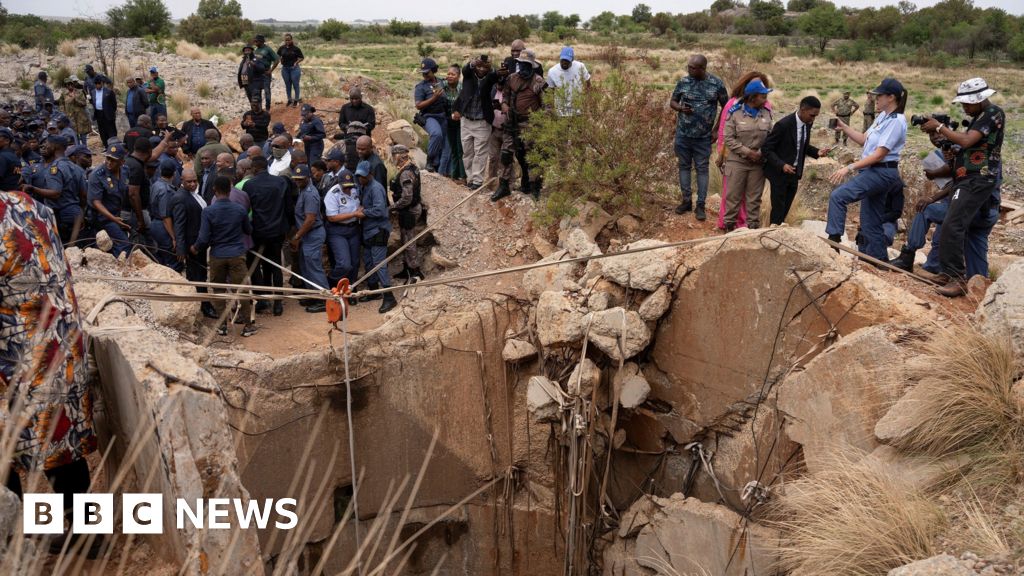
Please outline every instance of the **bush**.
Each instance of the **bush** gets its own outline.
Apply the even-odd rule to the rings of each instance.
[[[51,86],[58,87],[63,86],[65,80],[71,75],[71,71],[65,65],[61,65],[55,69],[51,70],[48,74],[51,84]]]
[[[178,35],[185,40],[201,46],[221,45],[241,39],[254,33],[252,21],[234,16],[226,16],[212,20],[206,20],[197,14],[193,14],[179,23],[178,28]]]
[[[676,120],[664,105],[662,96],[633,77],[613,73],[600,84],[578,96],[581,115],[562,118],[549,108],[533,114],[526,136],[533,143],[529,158],[540,166],[545,176],[545,186],[549,193],[536,217],[541,223],[547,224],[572,213],[578,201],[594,201],[613,214],[625,207],[640,209],[652,205],[652,195],[672,196],[665,175],[673,172],[676,162],[670,151]]]
[[[417,51],[418,55],[422,58],[426,58],[432,56],[435,52],[435,48],[433,45],[426,43],[422,39],[417,42]]]
[[[450,29],[454,32],[464,33],[471,32],[474,28],[473,24],[467,21],[463,20],[458,20],[450,23]]]
[[[323,21],[317,29],[317,35],[322,39],[326,41],[336,41],[341,39],[343,35],[350,31],[350,26],[346,23],[333,18]]]
[[[620,67],[626,59],[626,55],[624,50],[616,44],[609,44],[598,51],[596,56],[597,60],[607,63],[611,68],[616,69]]]
[[[452,29],[447,27],[442,27],[437,31],[438,40],[442,42],[452,42],[454,37]]]
[[[171,29],[171,16],[169,10],[162,0],[129,0],[122,6],[112,8],[107,11],[108,23],[117,35],[130,37],[151,35],[159,37],[169,34]]]
[[[759,63],[771,63],[774,59],[776,52],[775,46],[769,45],[765,45],[763,46],[755,46],[750,49],[750,55],[753,60]]]
[[[1014,61],[1024,62],[1024,30],[1012,38],[1007,48],[1010,56]]]
[[[518,37],[524,39],[529,37],[531,30],[526,19],[520,16],[509,16],[480,21],[472,33],[472,42],[474,46],[491,46],[495,47],[509,44]]]
[[[389,23],[387,29],[388,33],[395,36],[408,37],[413,37],[423,35],[423,27],[420,22],[402,21],[393,18]]]

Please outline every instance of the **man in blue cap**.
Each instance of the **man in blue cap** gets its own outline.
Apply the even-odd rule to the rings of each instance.
[[[306,286],[311,289],[330,288],[323,268],[323,248],[326,237],[320,206],[320,196],[312,181],[308,164],[298,164],[292,170],[291,177],[299,191],[295,201],[294,217],[297,230],[289,240],[291,250],[300,254],[302,275],[314,285]],[[325,311],[325,301],[318,300],[305,307],[307,312],[316,313]]]
[[[355,173],[359,186],[359,197],[363,214],[362,227],[362,237],[366,250],[365,266],[368,272],[387,258],[387,246],[391,230],[386,191],[382,185],[371,177],[369,162],[361,161],[358,165]],[[391,281],[386,264],[380,268],[368,282],[368,287],[371,289],[391,287]],[[391,310],[398,305],[393,293],[388,292],[383,295],[382,303],[378,311],[382,314]]]
[[[127,154],[123,145],[115,142],[104,149],[105,163],[94,170],[89,177],[87,195],[88,203],[95,216],[94,228],[98,231],[105,230],[113,243],[113,255],[117,257],[130,250],[127,233],[131,226],[120,217],[121,211],[127,204],[128,185],[126,175],[122,168]]]
[[[447,102],[443,85],[435,78],[438,67],[437,63],[431,58],[424,58],[421,63],[420,73],[423,79],[414,87],[414,98],[415,106],[424,121],[423,128],[429,135],[426,170],[430,172],[436,172],[440,166],[447,164],[448,147],[446,138],[447,130],[447,114],[446,110]]]
[[[159,114],[167,114],[166,101],[166,86],[165,82],[159,75],[158,69],[154,66],[149,69],[150,77],[150,81],[144,85],[148,98],[148,114],[150,118],[154,118]]]
[[[549,87],[556,89],[556,109],[560,116],[571,116],[580,114],[578,99],[584,88],[589,89],[591,76],[585,65],[574,58],[574,49],[570,46],[566,46],[561,49],[559,63],[551,67],[547,74],[547,83]]]
[[[719,78],[707,72],[707,57],[698,54],[690,57],[687,66],[687,76],[678,81],[670,99],[670,108],[677,113],[677,120],[674,147],[678,160],[681,202],[674,211],[678,214],[683,214],[693,209],[691,185],[691,170],[695,170],[697,175],[697,215],[703,215],[709,179],[709,162],[712,144],[717,138],[717,128],[719,124],[718,108],[728,103],[729,96],[724,84]]]

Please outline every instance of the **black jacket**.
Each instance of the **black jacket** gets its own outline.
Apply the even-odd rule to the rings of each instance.
[[[468,62],[463,69],[462,88],[454,104],[454,109],[464,116],[471,98],[480,98],[484,121],[485,119],[490,125],[494,120],[494,111],[491,101],[491,94],[493,86],[498,82],[497,72],[492,71],[483,78],[477,78],[472,62]]]
[[[367,135],[371,134],[376,124],[375,111],[373,107],[363,102],[361,106],[357,108],[350,103],[345,103],[340,110],[338,125],[343,133],[346,131],[348,123],[358,121],[367,125]]]
[[[104,88],[102,93],[103,95],[102,110],[96,110],[94,102],[93,108],[96,120],[103,121],[115,124],[118,104],[117,99],[112,90],[108,88]]]
[[[182,123],[180,130],[185,134],[186,142],[184,147],[186,152],[193,154],[195,154],[203,144],[194,145],[192,141],[192,126],[194,122],[191,118]],[[216,127],[209,119],[201,119],[198,123],[204,134],[207,129],[216,129]],[[210,142],[204,142],[205,144]]]
[[[285,178],[263,171],[252,176],[243,186],[243,191],[249,195],[252,218],[253,236],[268,238],[284,237],[289,227],[286,215],[287,200],[289,184]]]
[[[198,240],[202,217],[202,208],[187,190],[182,188],[175,192],[171,200],[170,212],[176,239],[178,256],[187,255],[189,248]]]
[[[819,157],[819,150],[809,143],[813,130],[808,126],[808,133],[804,148],[804,154],[800,157],[800,161],[796,168],[796,175],[788,175],[783,172],[784,165],[793,162],[796,156],[797,138],[796,128],[797,122],[795,113],[791,113],[778,121],[773,127],[762,148],[765,161],[765,170],[766,176],[774,178],[783,177],[801,179],[804,168],[804,161],[808,156],[815,159]]]

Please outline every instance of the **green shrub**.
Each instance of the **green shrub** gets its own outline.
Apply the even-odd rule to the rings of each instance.
[[[542,168],[548,193],[536,218],[545,225],[572,213],[578,201],[594,201],[613,214],[627,206],[638,209],[652,205],[653,196],[670,197],[669,182],[664,176],[673,172],[675,162],[670,149],[675,126],[674,117],[663,104],[663,97],[631,76],[613,73],[599,85],[577,96],[581,112],[578,116],[562,117],[549,108],[533,114],[526,136],[532,143],[530,158]]]
[[[322,39],[326,41],[335,41],[341,39],[343,35],[350,31],[350,26],[346,23],[333,18],[323,21],[317,29],[317,35]]]
[[[435,48],[433,45],[426,43],[422,39],[417,42],[417,51],[418,55],[422,58],[426,58],[432,56],[435,52]]]
[[[388,33],[395,36],[408,37],[413,37],[423,35],[423,27],[420,22],[402,21],[393,18],[389,23],[387,29]]]
[[[520,16],[509,16],[479,21],[472,33],[472,42],[474,46],[501,46],[506,45],[518,38],[525,39],[529,37],[531,30],[526,19]]]
[[[248,36],[255,34],[252,22],[246,19],[235,16],[225,16],[211,20],[205,19],[197,14],[193,14],[180,22],[177,31],[178,35],[185,40],[203,46],[220,45],[242,39],[248,40]]]
[[[451,28],[446,27],[442,27],[437,31],[438,40],[442,42],[452,42],[454,35]]]

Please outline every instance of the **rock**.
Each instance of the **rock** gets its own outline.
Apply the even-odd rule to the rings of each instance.
[[[412,159],[415,163],[417,167],[421,169],[425,169],[427,165],[427,155],[421,148],[416,147],[414,148],[410,148],[410,155]]]
[[[537,422],[554,422],[558,420],[561,409],[561,405],[559,401],[561,388],[557,383],[542,376],[532,376],[528,382],[527,395],[527,408]]]
[[[577,215],[563,218],[559,224],[559,238],[558,245],[564,248],[567,237],[573,228],[581,228],[591,240],[596,239],[597,235],[612,221],[612,217],[594,202],[583,202],[577,209]]]
[[[542,258],[547,256],[558,250],[558,249],[539,233],[535,233],[531,238],[531,243],[534,248]]]
[[[111,239],[105,230],[100,230],[96,235],[95,241],[98,249],[104,252],[110,252],[113,247],[113,243]]]
[[[923,412],[922,402],[930,398],[932,394],[929,379],[923,379],[915,385],[900,398],[896,402],[877,422],[874,429],[874,435],[883,444],[899,446],[906,436],[918,427],[929,416]]]
[[[584,358],[574,369],[569,378],[567,387],[571,394],[577,394],[587,398],[591,397],[594,389],[600,384],[601,378],[601,371],[590,359]]]
[[[992,283],[987,277],[980,275],[975,275],[969,279],[967,287],[968,291],[968,296],[979,301],[983,299],[986,293],[988,288]]]
[[[640,221],[632,215],[626,214],[618,219],[616,222],[616,227],[620,233],[628,235],[634,234],[638,232],[640,228]]]
[[[676,250],[662,249],[606,258],[601,261],[601,275],[623,286],[652,292],[669,279],[675,268],[673,260]],[[663,245],[666,243],[656,240],[645,239],[627,245],[625,249],[632,249]]]
[[[530,297],[536,297],[546,291],[561,291],[569,282],[573,281],[582,267],[581,263],[572,263],[568,264],[547,266],[530,270],[523,275],[523,285]],[[558,250],[541,259],[539,262],[557,262],[571,257],[566,250]]]
[[[568,233],[565,243],[565,248],[571,258],[575,258],[584,257],[601,254],[601,250],[593,240],[581,228],[574,228]]]
[[[827,223],[824,221],[807,219],[809,220],[803,220],[800,225],[800,229],[811,232],[817,236],[824,238],[829,237],[825,230]],[[845,243],[849,240],[844,232],[841,239],[841,243]]]
[[[85,257],[84,252],[78,246],[72,246],[64,249],[65,260],[74,268],[81,266],[82,262]]]
[[[915,456],[900,453],[897,449],[891,446],[884,445],[877,448],[864,458],[878,461],[883,469],[891,472],[893,477],[898,478],[921,491],[929,491],[943,485],[960,472],[962,468],[970,463],[971,459],[966,455],[952,456],[939,459],[928,456]]]
[[[976,312],[976,317],[979,321],[984,332],[996,334],[1004,332],[1009,334],[1013,342],[1015,355],[1019,357],[1024,355],[1024,260],[1017,260],[1005,269],[995,282],[990,286]]]
[[[643,350],[650,343],[652,334],[637,312],[633,311],[627,311],[623,308],[618,307],[607,310],[589,313],[592,317],[589,334],[589,340],[598,348],[612,359],[617,361],[631,358]],[[620,336],[622,349],[620,352]]]
[[[200,301],[179,301],[177,302],[164,302],[154,303],[151,308],[154,321],[162,325],[182,331],[189,331],[198,318],[200,310]],[[155,263],[151,263],[139,270],[139,277],[156,280],[182,280],[181,275],[166,267]],[[151,291],[177,295],[196,295],[196,290],[193,286],[181,285],[156,284],[148,286]]]
[[[129,264],[135,268],[140,269],[154,263],[154,261],[147,256],[143,250],[133,250],[128,260]]]
[[[624,377],[620,393],[620,404],[623,408],[632,409],[641,405],[647,398],[651,390],[651,387],[641,372]]]
[[[111,268],[117,265],[117,260],[108,252],[103,251],[90,247],[84,249],[84,257],[82,261],[87,265],[87,268]]]
[[[430,255],[431,259],[436,266],[446,269],[451,269],[459,266],[457,262],[440,254],[437,246],[431,247]]]
[[[809,362],[804,370],[787,377],[779,388],[777,405],[787,416],[786,432],[792,440],[802,445],[808,470],[812,473],[827,468],[830,455],[853,448],[866,453],[878,446],[874,432],[876,422],[895,399],[897,384],[903,380],[900,350],[891,342],[883,328],[875,326],[862,329],[847,336]]]
[[[740,516],[725,507],[676,494],[669,498],[648,497],[654,505],[637,511],[631,519],[635,522],[646,523],[636,535],[634,551],[630,558],[605,557],[606,564],[617,564],[623,571],[614,574],[647,574],[653,571],[659,574],[712,574],[716,576],[742,576],[748,574],[768,573],[776,560],[772,547],[776,545],[778,533],[753,522],[744,522]],[[629,538],[619,537],[616,541],[622,541],[629,542]],[[627,528],[626,535],[633,531]]]
[[[587,306],[588,309],[593,312],[607,310],[610,306],[610,301],[611,297],[608,293],[604,292],[595,291],[588,297]]]
[[[618,538],[631,538],[636,536],[640,530],[649,524],[653,515],[657,512],[658,507],[653,499],[644,495],[639,498],[634,504],[630,506],[620,519],[618,534]]]
[[[654,322],[661,318],[667,311],[671,303],[671,294],[668,286],[662,285],[643,301],[639,307],[638,312],[642,320],[646,322]]]
[[[948,554],[942,554],[933,557],[915,562],[890,570],[887,576],[974,576],[975,572],[969,568],[956,558]]]
[[[720,194],[712,194],[707,197],[706,202],[706,212],[709,214],[718,214],[720,210],[721,206],[721,198]]]
[[[418,148],[419,140],[417,135],[407,120],[400,119],[387,124],[386,129],[388,135],[394,144],[400,144],[406,146],[411,150]]]
[[[534,357],[537,353],[535,346],[531,343],[527,341],[516,339],[507,339],[502,352],[503,361],[514,364]]]
[[[15,493],[3,486],[0,486],[0,556],[2,556],[8,544],[9,539],[20,530],[21,520],[21,501]],[[12,470],[8,473],[16,474],[16,471]]]
[[[584,332],[584,315],[571,300],[560,292],[552,291],[544,291],[539,297],[536,310],[536,323],[538,339],[543,347],[574,344],[582,340]]]

